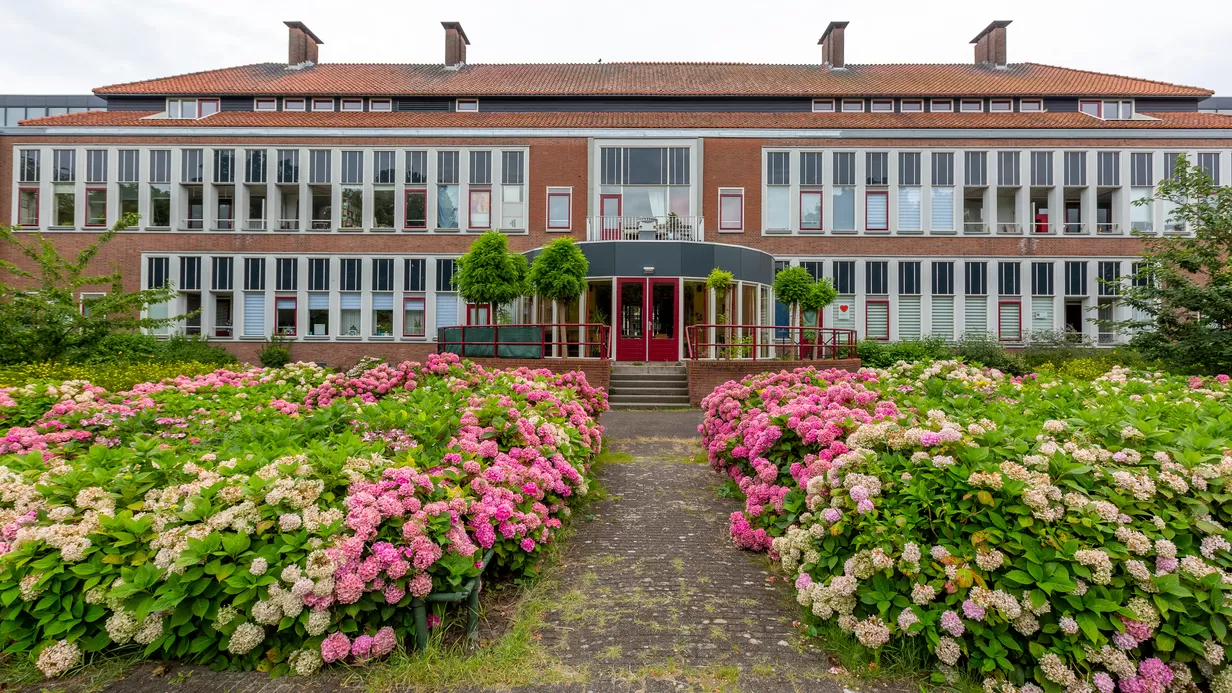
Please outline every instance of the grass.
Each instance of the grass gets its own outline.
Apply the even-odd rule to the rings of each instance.
[[[73,691],[77,693],[94,693],[122,678],[131,669],[144,661],[140,649],[120,653],[91,656],[85,664],[79,667],[66,677],[48,683],[41,690],[50,693],[57,691]],[[32,659],[20,654],[0,655],[0,690],[8,690],[6,686],[20,687],[36,685],[47,681]]]

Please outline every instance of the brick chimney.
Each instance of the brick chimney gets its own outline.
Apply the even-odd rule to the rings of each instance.
[[[470,42],[459,22],[442,22],[445,32],[445,66],[450,67],[455,67],[466,63],[466,47]]]
[[[318,46],[323,45],[323,41],[318,37],[305,25],[299,21],[287,21],[283,23],[289,28],[288,64],[293,66],[308,62],[315,64],[318,62]]]
[[[849,22],[845,21],[837,21],[829,24],[818,43],[822,49],[822,61],[824,65],[833,69],[845,69],[844,44],[844,34]]]
[[[975,64],[991,65],[998,68],[1003,68],[1007,66],[1006,28],[1012,20],[995,20],[970,42],[975,45]]]

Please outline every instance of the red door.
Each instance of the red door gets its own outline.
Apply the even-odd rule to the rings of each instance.
[[[648,305],[647,310],[648,361],[679,361],[679,332],[680,326],[677,289],[678,279],[649,279]]]
[[[620,195],[609,195],[600,195],[601,231],[601,240],[617,240],[621,238],[622,218],[622,199]]]
[[[618,313],[616,343],[616,361],[646,361],[646,279],[619,279],[618,284]]]

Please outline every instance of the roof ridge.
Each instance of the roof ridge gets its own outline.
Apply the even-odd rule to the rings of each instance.
[[[138,80],[117,83],[96,87],[90,90],[94,93],[102,91],[147,83],[209,74],[238,69],[274,65],[284,65],[281,63],[269,62],[236,65],[220,68],[208,69]]]
[[[1106,77],[1115,77],[1121,79],[1126,79],[1165,86],[1203,91],[1208,93],[1214,96],[1214,91],[1201,87],[1140,77],[1136,77],[1109,72],[1104,72],[1080,68],[1075,68],[1041,63],[1029,62],[1025,64],[1054,69]]]

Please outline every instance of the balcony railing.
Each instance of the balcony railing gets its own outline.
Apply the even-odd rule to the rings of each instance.
[[[216,221],[216,228],[219,230],[233,230],[235,227],[233,219],[225,219],[221,218]]]
[[[699,324],[686,327],[686,355],[692,359],[738,359],[757,360],[780,359],[803,360],[852,358],[856,357],[857,333],[854,329],[785,326]]]
[[[181,228],[188,230],[200,230],[204,228],[204,220],[200,218],[181,219]]]
[[[1078,223],[1070,222],[1063,224],[1064,233],[1068,235],[1081,235],[1086,233],[1086,223]]]
[[[1004,235],[1018,235],[1022,234],[1022,227],[1016,223],[997,223],[997,233]]]
[[[985,234],[989,233],[988,226],[985,222],[963,222],[963,233],[967,235],[974,235]]]
[[[278,229],[281,231],[296,231],[300,230],[300,223],[298,219],[280,219],[278,222]]]
[[[251,219],[245,222],[244,228],[248,231],[263,231],[267,228],[265,220],[261,219],[257,220]]]
[[[610,326],[600,323],[541,323],[537,324],[462,325],[437,328],[437,353],[453,353],[464,357],[529,358],[572,357],[605,359],[609,358]]]
[[[1119,235],[1121,232],[1118,223],[1096,223],[1096,231],[1098,235]]]
[[[329,219],[312,219],[310,229],[314,231],[327,231],[333,229],[332,221]]]
[[[703,227],[704,218],[700,216],[687,216],[667,215],[665,216],[600,216],[588,218],[587,240],[657,240],[702,241],[704,236]]]

